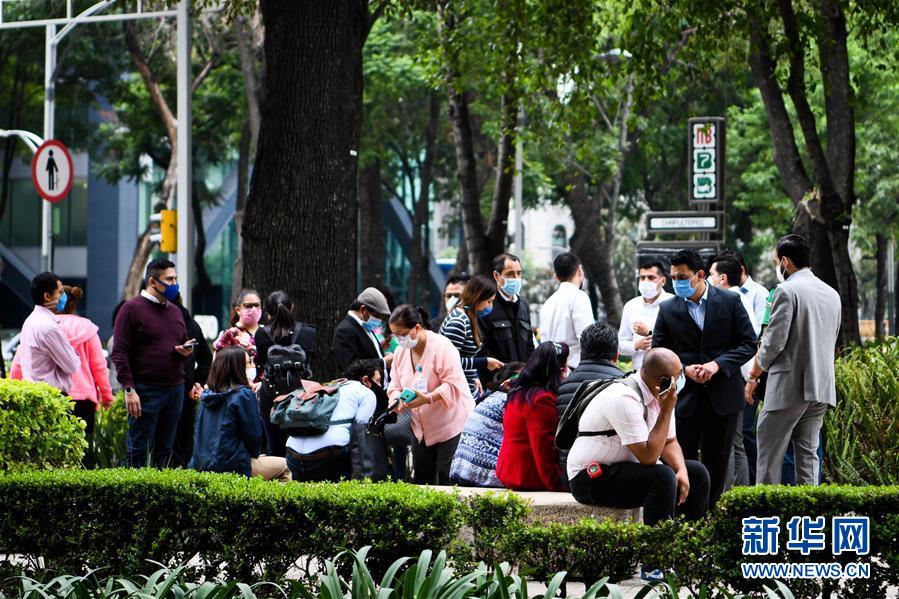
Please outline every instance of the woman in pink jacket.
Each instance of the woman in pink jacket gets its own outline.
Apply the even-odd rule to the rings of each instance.
[[[110,407],[115,400],[111,390],[106,360],[98,333],[98,327],[89,320],[74,313],[84,292],[80,287],[63,286],[67,301],[63,313],[57,316],[69,342],[80,358],[80,367],[72,376],[72,383],[68,393],[73,402],[73,413],[86,423],[85,434],[89,445],[92,438],[95,416],[99,402],[105,407]],[[93,467],[92,453],[89,448],[82,463],[88,468]],[[18,365],[14,363],[11,378],[21,378],[21,370]]]
[[[392,402],[398,401],[396,411],[412,409],[412,430],[414,435],[412,449],[415,484],[450,484],[449,471],[463,428],[475,405],[461,363],[458,351],[449,339],[428,330],[427,319],[419,308],[406,304],[397,307],[390,316],[389,326],[398,344],[392,363],[390,382],[387,393]],[[399,398],[407,390],[408,400]]]

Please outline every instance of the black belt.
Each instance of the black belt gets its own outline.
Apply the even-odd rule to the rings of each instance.
[[[287,457],[288,456],[297,461],[313,461],[336,456],[344,453],[346,446],[328,446],[307,454],[302,454],[295,451],[290,448],[286,448]]]

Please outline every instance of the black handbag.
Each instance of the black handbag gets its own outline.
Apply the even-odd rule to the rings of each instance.
[[[375,482],[386,480],[388,476],[388,463],[387,446],[382,436],[370,434],[368,424],[358,423],[353,423],[351,427],[351,448],[352,479],[359,479],[368,478]]]

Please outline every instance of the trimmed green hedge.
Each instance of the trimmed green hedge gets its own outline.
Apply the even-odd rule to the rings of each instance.
[[[667,522],[651,528],[637,523],[584,520],[575,525],[527,523],[528,508],[515,495],[500,493],[461,500],[453,495],[401,483],[277,484],[235,476],[190,471],[118,470],[37,472],[0,475],[0,554],[14,555],[33,565],[43,558],[45,570],[53,574],[76,574],[97,566],[128,576],[157,569],[148,559],[172,566],[188,563],[196,574],[232,579],[281,581],[289,574],[312,578],[327,558],[344,548],[372,547],[367,563],[378,576],[397,558],[430,549],[448,549],[455,568],[466,569],[481,561],[493,565],[508,561],[529,577],[542,579],[564,570],[570,579],[592,583],[605,576],[615,581],[632,577],[641,563],[654,564],[677,575],[679,583],[698,592],[703,584],[756,593],[774,582],[743,580],[739,562],[787,561],[834,562],[862,561],[871,563],[871,579],[848,582],[837,591],[818,582],[786,581],[797,597],[833,596],[880,597],[888,586],[899,586],[899,487],[760,487],[735,489],[725,494],[710,518],[700,523]],[[829,550],[805,556],[785,550],[787,521],[793,516],[826,516],[829,531],[831,516],[857,514],[871,517],[871,555],[859,558],[852,555],[832,557]],[[770,558],[742,557],[742,517],[781,516],[780,553]],[[7,565],[6,574],[38,573],[38,568]]]
[[[75,466],[79,466],[87,444],[84,438],[84,422],[71,414],[71,401],[62,395],[59,390],[45,384],[18,380],[0,379],[0,471],[19,471],[38,468],[48,469]]]
[[[342,549],[372,545],[369,559],[373,571],[379,571],[399,556],[417,554],[427,548],[447,546],[457,536],[463,517],[455,497],[406,484],[378,485],[360,482],[333,484],[276,484],[237,476],[178,471],[116,469],[93,471],[63,471],[0,476],[0,552],[44,558],[47,569],[57,573],[82,573],[86,568],[107,567],[118,573],[146,572],[148,558],[172,566],[192,561],[203,574],[220,574],[229,578],[281,580],[293,566],[302,574],[309,574],[308,558],[324,560]],[[307,561],[294,563],[303,556]]]

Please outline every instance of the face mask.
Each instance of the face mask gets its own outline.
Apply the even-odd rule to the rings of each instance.
[[[160,281],[158,282],[164,287],[163,295],[167,301],[174,301],[180,292],[180,288],[178,282],[171,285],[168,285]]]
[[[60,296],[57,304],[55,307],[55,311],[58,313],[63,313],[67,304],[67,295],[64,291]]]
[[[250,368],[246,368],[246,374],[248,382],[251,383],[256,379],[257,374],[257,370],[254,366]]]
[[[396,335],[395,338],[397,342],[398,346],[404,349],[410,350],[414,348],[418,345],[418,339],[416,338],[414,339],[409,335],[402,336]]]
[[[362,325],[365,330],[373,333],[376,329],[382,325],[382,320],[379,319],[373,316],[371,316],[368,321],[363,322]]]
[[[680,394],[685,386],[686,380],[683,371],[679,376],[676,383],[676,394]]]
[[[677,296],[684,299],[692,297],[695,293],[697,289],[691,285],[692,276],[690,280],[674,280],[673,283],[674,291]]]
[[[652,299],[658,296],[660,292],[660,290],[657,285],[657,284],[651,281],[641,281],[638,286],[640,294],[646,299]]]
[[[490,305],[481,310],[476,312],[477,316],[481,318],[485,317],[491,313],[493,309],[493,305]]]
[[[248,309],[243,309],[240,316],[241,323],[252,326],[258,323],[261,317],[261,310],[258,308],[252,308]]]
[[[450,312],[459,304],[460,298],[453,296],[446,300],[445,306],[448,313]]]
[[[776,273],[779,283],[785,283],[786,281],[786,277],[784,273],[785,269],[783,270],[782,271],[781,263],[778,263],[776,267]]]
[[[520,293],[522,285],[522,280],[517,278],[508,278],[502,287],[503,292],[508,296],[512,297]]]

